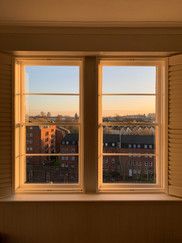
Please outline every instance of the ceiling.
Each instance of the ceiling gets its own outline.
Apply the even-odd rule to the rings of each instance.
[[[182,27],[182,0],[108,0],[15,0],[0,0],[0,25],[40,25],[63,26],[130,26],[134,27],[143,26]]]

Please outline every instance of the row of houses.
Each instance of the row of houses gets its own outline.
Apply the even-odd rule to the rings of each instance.
[[[27,155],[27,183],[44,183],[48,182],[59,183],[78,183],[78,174],[79,158],[75,154],[79,153],[79,138],[78,133],[55,125],[50,125],[48,126],[28,126],[26,129],[26,149]],[[155,146],[155,135],[130,135],[114,134],[108,133],[110,134],[104,134],[103,139],[103,180],[105,183],[132,182],[144,182],[151,183],[155,182],[155,158],[154,154]],[[48,155],[40,156],[31,156],[35,154],[43,154],[47,154]],[[61,156],[54,156],[55,153],[61,153]]]

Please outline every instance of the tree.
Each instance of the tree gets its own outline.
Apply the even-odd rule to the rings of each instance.
[[[76,112],[74,116],[75,120],[78,120],[79,118],[78,114]]]
[[[47,112],[47,117],[50,118],[51,117],[51,113],[49,112]]]
[[[40,115],[42,116],[40,117],[45,117],[46,116],[45,112],[41,111]]]
[[[58,115],[56,119],[57,123],[58,122],[62,120],[62,116],[60,115]]]

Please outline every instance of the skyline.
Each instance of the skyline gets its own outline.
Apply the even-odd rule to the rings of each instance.
[[[114,118],[116,118],[118,121],[118,118],[129,119],[155,119],[155,113],[148,113],[146,114],[135,114],[123,115],[123,116],[116,114],[113,116],[103,116],[103,119]],[[28,119],[28,117],[33,118],[60,118],[58,117],[66,118],[66,117],[70,118],[74,118],[76,116],[78,119],[79,117],[79,116],[76,112],[73,116],[65,115],[59,113],[55,115],[48,111],[49,112],[44,112],[40,111],[42,112],[32,115],[25,114]]]

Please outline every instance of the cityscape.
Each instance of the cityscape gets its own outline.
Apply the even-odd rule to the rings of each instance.
[[[78,183],[79,179],[79,128],[80,116],[79,112],[80,80],[80,66],[26,66],[25,71],[25,87],[26,113],[25,117],[26,127],[26,183]],[[102,146],[103,150],[102,161],[103,183],[155,183],[156,179],[155,138],[155,120],[156,66],[137,66],[103,66],[102,71],[102,117],[103,137]]]
[[[50,112],[45,113],[41,112],[39,115],[28,117],[27,116],[29,124],[26,128],[26,164],[27,168],[26,172],[27,176],[27,183],[78,183],[79,177],[78,170],[79,172],[79,129],[77,125],[69,125],[69,122],[78,121],[79,117],[77,113],[72,117],[70,116],[51,116]],[[155,115],[152,113],[149,114],[121,116],[116,115],[115,117],[103,117],[103,122],[127,122],[127,125],[121,126],[103,126],[103,183],[155,183],[155,126],[151,126],[155,119]],[[68,122],[66,126],[56,125],[60,122]],[[36,123],[46,122],[49,125],[36,125]],[[42,156],[36,156],[36,154],[45,154]],[[136,125],[138,121],[140,125]],[[149,125],[144,124],[149,123]]]

